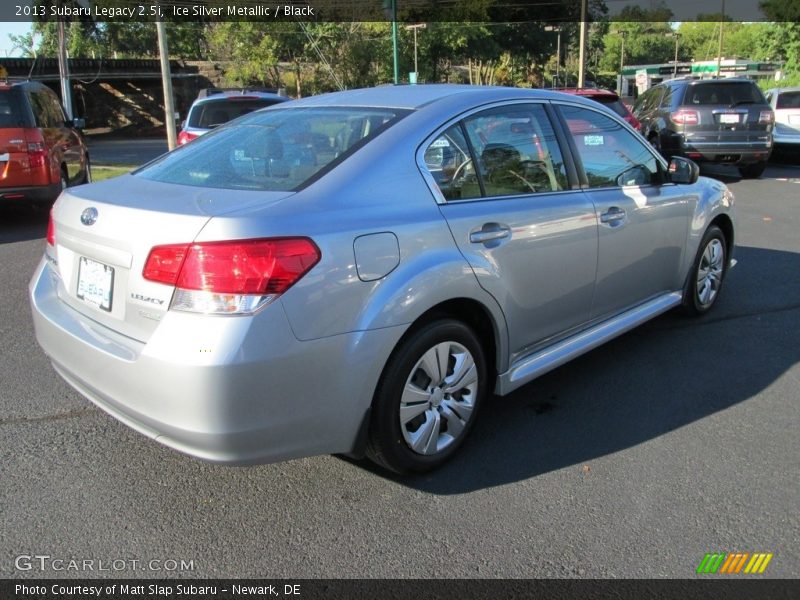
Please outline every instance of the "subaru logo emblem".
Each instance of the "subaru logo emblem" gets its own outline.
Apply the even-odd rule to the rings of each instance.
[[[82,224],[86,226],[92,225],[96,222],[98,215],[97,209],[93,207],[89,207],[82,212],[80,219]]]

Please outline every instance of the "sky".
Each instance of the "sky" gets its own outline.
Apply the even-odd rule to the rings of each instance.
[[[0,22],[0,57],[3,57],[11,55],[12,49],[12,44],[8,36],[11,34],[18,35],[28,33],[31,27],[31,23]],[[13,54],[19,56],[19,50]]]

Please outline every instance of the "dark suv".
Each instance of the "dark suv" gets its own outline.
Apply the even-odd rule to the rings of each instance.
[[[641,124],[643,135],[667,158],[676,155],[685,156],[699,162],[705,162],[736,165],[744,178],[758,178],[763,172],[772,149],[773,111],[760,90],[751,79],[675,79],[658,84],[639,96],[632,111]]]
[[[83,119],[66,120],[57,95],[49,88],[41,83],[29,81],[11,83],[0,80],[0,201],[24,201],[36,204],[51,204],[66,186],[92,181],[86,145],[76,127],[83,126]]]

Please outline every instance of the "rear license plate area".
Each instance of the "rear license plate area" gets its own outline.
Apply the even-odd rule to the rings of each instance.
[[[725,124],[740,124],[740,114],[735,114],[724,113],[717,115],[718,123]]]
[[[87,303],[108,312],[111,311],[113,299],[114,268],[104,264],[85,257],[80,257],[79,262],[77,292],[77,297]]]

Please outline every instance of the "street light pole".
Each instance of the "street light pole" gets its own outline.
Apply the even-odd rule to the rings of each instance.
[[[623,78],[624,56],[624,48],[625,38],[628,32],[624,31],[619,31],[618,34],[620,35],[621,39],[620,68],[618,94],[620,96],[622,96]]]
[[[673,32],[675,39],[675,55],[674,62],[673,79],[677,77],[678,55],[680,32]]]
[[[416,24],[404,26],[406,30],[412,30],[414,35],[414,74],[418,73],[418,56],[417,33],[418,29],[426,29],[427,25],[424,23],[418,23]]]
[[[718,48],[717,67],[717,77],[721,77],[721,65],[723,46],[723,33],[725,13],[725,0],[722,0],[721,12],[720,27]]]
[[[398,49],[398,36],[397,13],[397,0],[391,0],[392,22],[392,33],[393,55],[393,69],[394,83],[396,86],[399,82],[399,72]]]
[[[175,112],[173,100],[173,92],[171,74],[168,52],[168,47],[165,29],[163,20],[156,20],[157,37],[159,49],[165,112],[165,124],[167,135],[168,149],[172,150],[176,147],[177,143],[175,120]]]
[[[557,32],[557,53],[556,72],[555,79],[552,85],[552,88],[559,87],[560,79],[560,70],[561,48],[561,31],[562,31],[560,26],[545,26],[544,30],[550,32]]]

